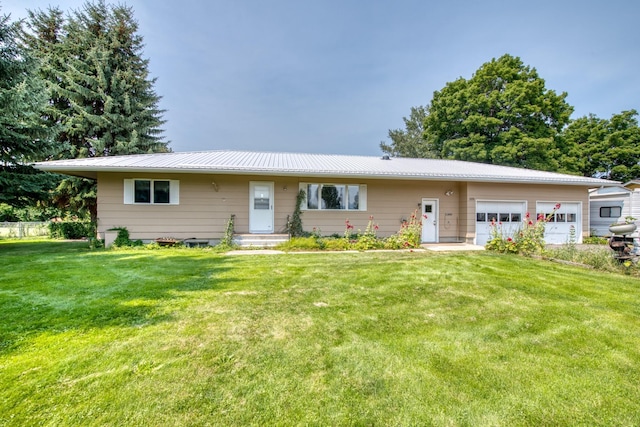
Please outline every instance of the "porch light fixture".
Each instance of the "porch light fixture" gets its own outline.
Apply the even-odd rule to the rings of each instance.
[[[213,184],[212,185],[213,187],[215,192],[218,192],[219,190],[218,186],[215,181],[211,183]]]
[[[450,196],[454,194],[454,191],[452,190],[447,190],[445,193],[446,196]]]
[[[283,187],[283,191],[287,191],[287,185],[284,185]]]

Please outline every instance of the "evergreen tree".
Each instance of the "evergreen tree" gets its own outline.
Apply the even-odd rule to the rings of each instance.
[[[46,12],[30,10],[28,25],[30,32],[24,36],[25,43],[43,62],[42,75],[50,84],[52,96],[51,103],[55,109],[49,117],[63,125],[59,139],[62,157],[91,157],[168,151],[167,142],[162,141],[162,111],[158,107],[159,97],[152,88],[156,80],[149,77],[148,60],[142,58],[143,40],[130,7],[108,5],[102,0],[93,3],[88,2],[79,10],[73,11],[65,21],[59,8],[51,8]]]
[[[44,197],[53,184],[51,180],[51,175],[38,172],[29,165],[33,162],[44,159],[52,153],[53,147],[52,135],[55,129],[48,126],[42,119],[43,112],[47,105],[47,96],[45,87],[43,82],[34,71],[38,69],[36,61],[23,49],[18,40],[20,28],[19,23],[10,23],[10,16],[4,15],[0,17],[0,203],[6,203],[18,207],[36,203]]]
[[[162,140],[163,111],[158,108],[160,98],[153,89],[155,79],[150,78],[147,59],[142,58],[143,40],[130,7],[119,5],[108,5],[102,0],[86,3],[81,9],[74,11],[65,19],[59,9],[51,8],[46,11],[29,12],[28,33],[24,34],[24,42],[42,62],[41,75],[48,83],[51,95],[49,112],[47,118],[51,124],[57,124],[61,127],[58,139],[58,157],[65,158],[94,157],[169,151],[167,142]],[[90,181],[68,178],[75,182],[64,182],[57,188],[56,203],[78,210],[90,212],[92,218],[96,219],[95,184]],[[80,191],[80,197],[70,191]]]

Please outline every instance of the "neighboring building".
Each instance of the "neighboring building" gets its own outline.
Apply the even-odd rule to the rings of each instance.
[[[592,234],[598,236],[608,236],[611,234],[608,228],[612,223],[625,222],[626,217],[633,217],[640,221],[640,181],[636,180],[632,180],[620,186],[596,188],[591,190],[589,195],[590,201],[590,229]],[[638,232],[636,231],[632,236],[637,238]]]
[[[371,215],[378,225],[380,237],[390,235],[399,230],[403,221],[415,212],[423,221],[422,242],[464,242],[484,244],[489,238],[493,218],[506,230],[516,230],[529,212],[534,221],[537,214],[549,214],[558,202],[562,205],[547,228],[547,243],[563,243],[568,241],[572,226],[579,241],[589,233],[589,188],[618,184],[610,181],[548,172],[450,160],[232,151],[209,151],[203,152],[150,154],[65,160],[37,163],[40,170],[98,179],[98,233],[103,237],[106,230],[115,227],[126,227],[133,239],[152,240],[159,237],[194,238],[215,241],[221,238],[231,215],[235,215],[236,233],[266,234],[284,232],[299,190],[307,192],[302,218],[305,231],[315,229],[326,235],[344,233],[346,219],[358,229],[364,230]]]

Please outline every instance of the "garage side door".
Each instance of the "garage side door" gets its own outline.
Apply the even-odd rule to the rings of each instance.
[[[501,227],[503,235],[513,236],[515,232],[520,229],[526,210],[526,201],[478,201],[476,205],[476,245],[484,245],[490,240],[492,227],[491,224],[494,219],[497,227]]]
[[[544,215],[545,217],[550,216],[550,221],[546,224],[544,241],[549,244],[564,244],[569,242],[571,234],[572,226],[575,233],[576,243],[581,243],[581,203],[562,203],[559,209],[552,215],[556,203],[548,202],[537,202],[536,212],[537,216]]]

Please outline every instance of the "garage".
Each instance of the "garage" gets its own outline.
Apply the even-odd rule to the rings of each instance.
[[[522,221],[525,216],[527,201],[478,201],[476,205],[476,245],[485,245],[491,238],[492,221],[495,222],[497,227],[501,227],[503,235],[507,235],[512,236],[522,225]]]
[[[543,215],[549,219],[545,229],[545,242],[549,244],[564,244],[569,242],[571,238],[572,228],[574,233],[575,243],[581,243],[582,237],[580,232],[581,228],[581,203],[573,202],[566,202],[560,203],[560,207],[554,213],[554,209],[557,203],[553,202],[537,202],[536,207],[537,216]]]

